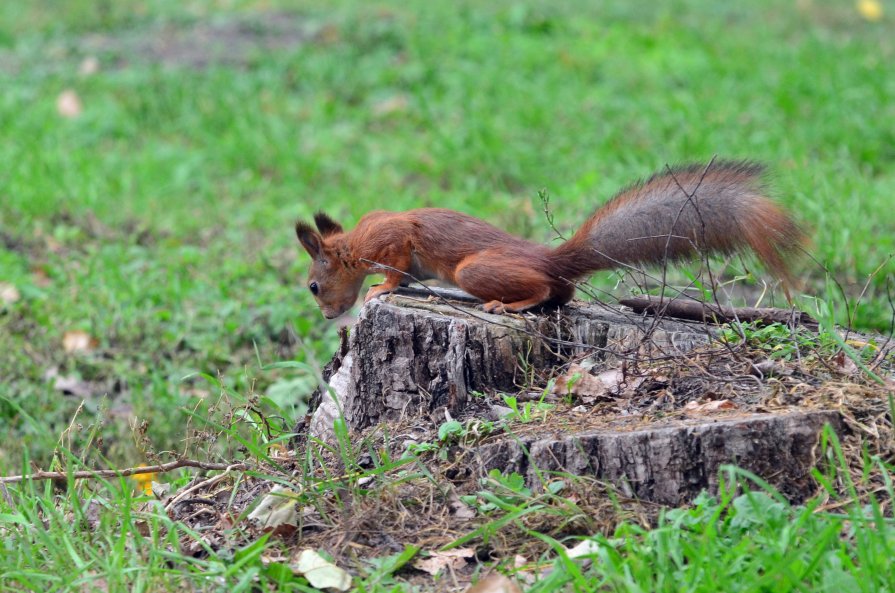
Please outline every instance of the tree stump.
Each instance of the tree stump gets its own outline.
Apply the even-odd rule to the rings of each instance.
[[[597,365],[617,364],[624,357],[680,357],[693,348],[709,344],[712,330],[706,323],[663,320],[600,304],[573,303],[557,310],[521,315],[489,315],[469,303],[469,297],[458,291],[439,289],[438,293],[452,301],[431,298],[430,290],[405,290],[365,304],[347,340],[325,374],[328,384],[318,395],[308,427],[311,436],[332,441],[332,425],[341,412],[351,430],[358,431],[383,423],[395,423],[418,417],[434,425],[447,419],[482,415],[475,393],[517,393],[540,388],[547,377],[572,358],[589,358]],[[816,464],[815,446],[824,423],[842,428],[837,412],[790,413],[784,414],[742,414],[734,418],[679,421],[634,429],[609,429],[505,439],[478,446],[478,472],[495,468],[520,472],[533,484],[552,471],[591,475],[612,483],[631,496],[667,504],[679,504],[690,500],[704,488],[715,488],[720,466],[735,463],[768,480],[795,501],[812,494],[811,468]]]
[[[819,435],[826,423],[841,431],[842,423],[838,411],[812,411],[780,414],[752,414],[736,418],[713,421],[678,422],[671,426],[649,428],[625,432],[605,430],[541,439],[510,439],[483,447],[480,453],[481,473],[496,468],[502,471],[515,471],[525,476],[529,484],[537,484],[543,475],[551,477],[564,474],[595,476],[614,485],[626,496],[669,505],[684,505],[706,489],[713,492],[717,489],[719,470],[725,465],[734,464],[763,478],[793,502],[801,502],[816,492],[811,471],[818,461],[816,452]]]

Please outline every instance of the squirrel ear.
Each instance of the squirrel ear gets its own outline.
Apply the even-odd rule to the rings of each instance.
[[[325,213],[319,210],[314,216],[314,220],[318,230],[320,231],[321,235],[325,237],[334,234],[343,232],[342,226],[336,222]]]
[[[319,233],[309,224],[303,221],[297,221],[295,225],[295,229],[298,240],[312,258],[317,260],[323,252],[323,239]]]

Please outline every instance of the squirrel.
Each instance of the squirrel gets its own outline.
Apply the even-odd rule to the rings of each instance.
[[[553,248],[516,237],[470,215],[441,208],[423,208],[400,212],[374,211],[364,216],[349,233],[322,211],[314,216],[316,229],[304,221],[295,223],[297,238],[312,259],[307,286],[327,319],[335,318],[354,306],[366,275],[384,273],[385,281],[368,289],[365,302],[415,280],[438,279],[454,285],[483,301],[486,313],[521,312],[540,305],[560,306],[573,299],[576,281],[598,270],[687,259],[699,252],[727,254],[751,248],[767,269],[789,286],[793,283],[786,261],[807,241],[800,227],[781,207],[764,195],[764,166],[750,161],[714,161],[705,166],[696,164],[672,168],[622,189],[607,203],[595,211],[569,240]]]

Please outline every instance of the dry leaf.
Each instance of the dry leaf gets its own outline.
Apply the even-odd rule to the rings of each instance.
[[[89,384],[81,379],[74,376],[56,376],[53,385],[54,389],[59,391],[66,395],[72,395],[77,397],[84,398],[91,396],[94,393]]]
[[[771,359],[768,359],[752,364],[750,370],[752,375],[761,376],[765,378],[777,376],[782,376],[791,374],[783,363]]]
[[[280,485],[272,487],[270,492],[263,496],[257,507],[248,515],[249,519],[266,528],[275,528],[285,525],[298,526],[298,513],[296,507],[298,501],[296,492]]]
[[[576,545],[574,547],[567,550],[567,554],[569,558],[577,558],[594,555],[600,548],[600,544],[594,540],[586,539],[581,541]]]
[[[450,501],[449,505],[455,518],[463,520],[469,520],[476,517],[476,511],[457,497]]]
[[[266,566],[272,563],[288,563],[289,558],[283,555],[278,551],[268,550],[261,554],[260,559],[261,563]]]
[[[381,117],[399,112],[403,112],[407,110],[409,103],[407,96],[403,95],[396,95],[377,102],[372,107],[372,112],[374,116]]]
[[[98,341],[88,333],[81,330],[71,330],[64,333],[62,341],[64,350],[68,353],[85,352],[89,352],[95,349],[98,345]]]
[[[88,571],[83,575],[81,577],[79,590],[92,593],[107,593],[109,589],[107,580],[94,571]]]
[[[858,350],[868,347],[875,352],[879,348],[874,344],[870,342],[862,340],[853,339],[844,340],[846,344]]]
[[[467,589],[465,593],[523,593],[518,584],[498,572],[493,572]]]
[[[137,532],[142,536],[146,538],[151,537],[152,532],[152,528],[147,520],[138,519],[134,522]]]
[[[347,572],[331,563],[313,550],[305,549],[300,552],[297,559],[290,565],[293,571],[297,574],[303,575],[313,587],[320,589],[326,588],[341,591],[347,591],[351,586],[352,578]]]
[[[170,500],[172,487],[170,483],[163,483],[155,481],[152,481],[150,485],[150,494],[159,500],[165,505]]]
[[[44,288],[51,286],[52,282],[45,268],[41,267],[34,267],[31,272],[31,277],[33,284],[39,287]]]
[[[207,389],[196,387],[191,388],[187,388],[182,390],[182,394],[187,397],[195,397],[199,399],[205,399],[209,397],[212,393]]]
[[[882,19],[883,15],[883,6],[879,0],[859,0],[857,7],[859,14],[868,21],[872,22],[876,22]]]
[[[76,118],[82,113],[83,109],[81,101],[76,92],[70,89],[67,89],[61,93],[57,99],[56,104],[57,111],[62,117],[69,118]]]
[[[322,44],[333,44],[338,42],[341,38],[340,30],[335,25],[329,24],[322,27],[316,34],[316,40]]]
[[[572,364],[567,373],[556,381],[552,392],[557,395],[565,395],[570,394],[584,399],[613,398],[632,392],[642,383],[643,379],[638,377],[627,379],[621,369],[611,369],[596,375],[590,374],[586,368],[576,364]]]
[[[99,71],[99,60],[94,56],[86,56],[82,61],[79,66],[79,73],[83,76],[89,76],[95,74]]]
[[[714,400],[702,403],[692,401],[685,405],[683,409],[688,413],[708,413],[720,411],[738,409],[738,406],[730,400],[726,399]]]
[[[852,358],[848,356],[841,350],[832,360],[838,371],[844,375],[852,376],[858,374],[859,370],[857,365]]]
[[[454,569],[457,569],[466,563],[467,559],[475,557],[475,550],[471,548],[457,548],[445,551],[436,551],[431,553],[429,557],[423,558],[419,558],[413,563],[413,567],[434,576],[449,566]]]
[[[17,302],[22,297],[15,285],[4,282],[0,282],[0,302],[8,305]]]
[[[153,483],[156,479],[158,474],[154,472],[150,472],[148,473],[142,473],[134,474],[133,478],[137,483],[142,493],[147,496],[151,496],[154,494]],[[146,464],[141,464],[137,467],[146,467]]]

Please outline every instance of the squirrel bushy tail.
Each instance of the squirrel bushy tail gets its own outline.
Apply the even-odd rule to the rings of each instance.
[[[625,188],[592,215],[572,238],[552,251],[550,255],[557,276],[571,280],[601,269],[609,269],[627,265],[653,264],[690,258],[701,252],[728,254],[750,247],[768,269],[788,285],[793,283],[785,260],[805,243],[805,235],[785,211],[764,195],[763,166],[749,161],[716,161],[707,165],[690,165],[671,169]]]

